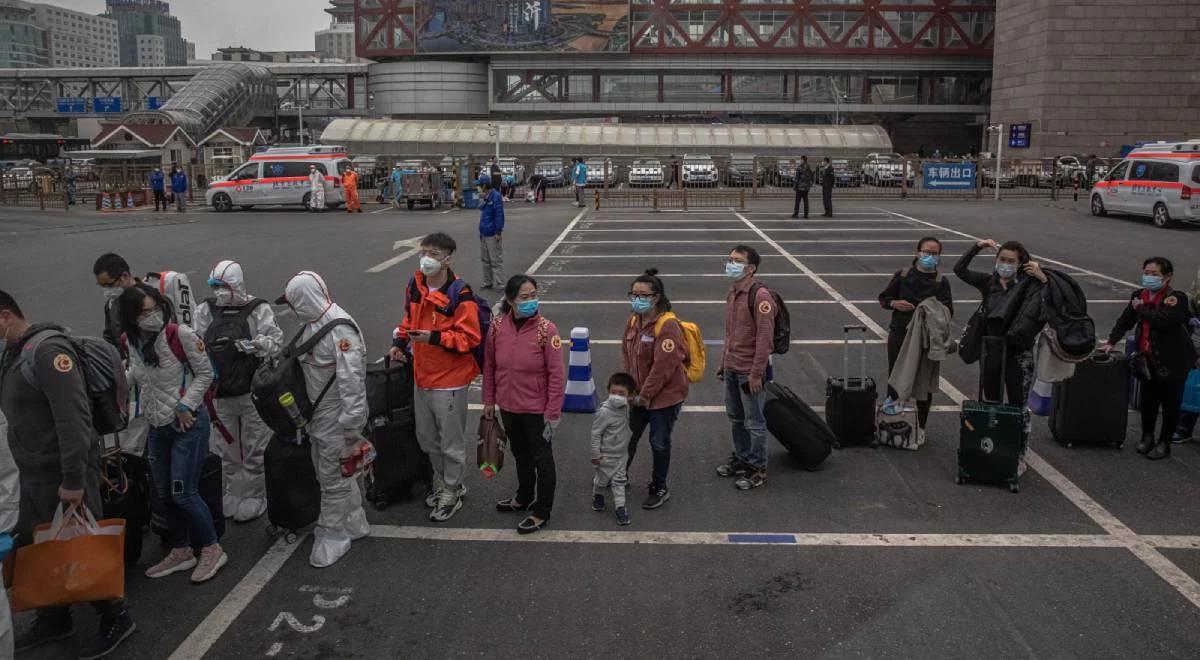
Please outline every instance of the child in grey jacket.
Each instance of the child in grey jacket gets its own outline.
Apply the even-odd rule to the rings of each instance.
[[[631,522],[625,505],[627,481],[626,465],[631,434],[629,422],[629,402],[636,393],[636,381],[627,373],[619,372],[612,375],[608,382],[609,397],[596,412],[592,426],[591,461],[595,469],[593,484],[593,511],[604,511],[606,507],[604,490],[611,487],[615,509],[615,515],[618,525],[627,525]]]

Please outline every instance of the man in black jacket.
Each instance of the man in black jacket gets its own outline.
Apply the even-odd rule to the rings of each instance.
[[[794,210],[791,218],[795,219],[799,217],[801,202],[803,202],[804,212],[803,216],[806,220],[809,216],[809,201],[808,197],[812,184],[812,172],[809,168],[806,156],[801,156],[800,163],[798,167],[794,178],[795,200]]]
[[[820,172],[820,180],[822,188],[822,198],[824,210],[823,217],[833,217],[833,208],[832,195],[835,184],[835,173],[831,161],[829,157],[825,157]]]

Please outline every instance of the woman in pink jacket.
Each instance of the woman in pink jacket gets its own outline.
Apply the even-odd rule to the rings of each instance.
[[[526,275],[515,275],[507,282],[501,314],[493,320],[485,342],[483,397],[485,418],[494,418],[498,408],[516,463],[518,487],[516,496],[497,502],[497,509],[503,512],[531,511],[518,527],[518,533],[528,534],[538,531],[548,523],[553,505],[556,477],[552,440],[560,418],[564,395],[565,377],[562,355],[562,343],[555,325],[540,315],[536,280]]]

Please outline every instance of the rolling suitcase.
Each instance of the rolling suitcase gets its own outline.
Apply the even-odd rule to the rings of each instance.
[[[389,415],[393,410],[412,406],[414,393],[413,389],[414,385],[411,363],[400,364],[391,362],[386,356],[379,361],[368,365],[366,373],[366,387],[369,418]]]
[[[432,485],[432,468],[429,458],[420,448],[415,431],[414,409],[410,406],[396,410],[389,416],[372,418],[369,438],[376,449],[376,457],[366,473],[364,497],[380,511],[392,503],[410,498],[414,484]]]
[[[985,389],[983,383],[983,363],[981,367],[979,401],[963,401],[960,419],[960,442],[958,452],[958,474],[955,482],[962,484],[972,481],[1007,484],[1010,491],[1015,493],[1019,492],[1020,459],[1025,445],[1024,407],[985,401]],[[984,356],[993,343],[985,340]],[[1006,369],[1001,367],[1001,380],[1003,384]],[[1002,365],[1006,362],[1006,356],[1001,352]],[[1004,345],[1002,339],[997,344]]]
[[[844,326],[843,372],[841,377],[830,377],[827,381],[827,397],[825,415],[829,427],[834,433],[838,442],[837,447],[856,446],[877,446],[877,428],[875,423],[877,400],[877,390],[875,380],[866,376],[867,350],[867,327],[859,325]],[[855,379],[849,376],[850,335],[851,331],[862,331],[861,375]]]
[[[1075,375],[1066,381],[1055,384],[1049,422],[1051,432],[1055,439],[1070,448],[1075,444],[1110,444],[1121,450],[1125,441],[1127,431],[1128,413],[1126,403],[1129,399],[1130,377],[1128,364],[1123,354],[1115,353],[1094,353],[1090,359],[1076,365]]]
[[[837,440],[833,433],[819,415],[788,388],[773,382],[767,382],[766,387],[768,398],[764,408],[764,414],[768,430],[784,447],[795,462],[806,469],[814,470],[829,456]]]
[[[102,462],[101,489],[103,500],[103,517],[125,519],[126,525],[124,550],[126,566],[133,566],[139,561],[143,548],[143,538],[146,526],[151,523],[151,503],[153,484],[148,462],[140,456],[110,449],[106,451]]]
[[[223,493],[222,460],[218,455],[210,452],[203,463],[198,493],[210,511],[218,539],[223,537],[226,527],[226,522],[223,510]],[[168,543],[169,533],[166,521],[166,507],[175,506],[172,502],[164,502],[158,498],[156,489],[151,490],[151,526],[154,532],[160,536],[164,543]]]
[[[268,519],[272,528],[283,531],[290,535],[316,522],[320,512],[321,493],[313,461],[311,443],[306,439],[299,444],[275,434],[268,444],[264,459]]]

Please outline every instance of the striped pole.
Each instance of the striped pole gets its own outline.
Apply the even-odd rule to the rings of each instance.
[[[592,361],[590,351],[590,334],[588,328],[581,327],[571,330],[571,347],[569,353],[569,369],[563,405],[563,412],[592,414],[599,404],[591,367]]]

